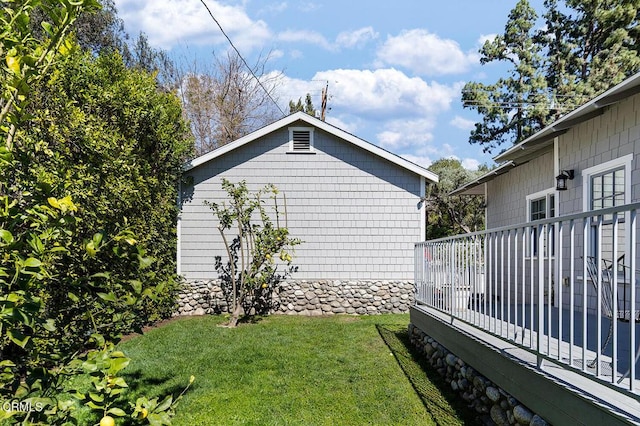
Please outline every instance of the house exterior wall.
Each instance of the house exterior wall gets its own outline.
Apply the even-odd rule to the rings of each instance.
[[[605,109],[602,114],[572,127],[557,138],[558,170],[574,169],[575,178],[569,181],[567,191],[553,191],[557,204],[556,216],[578,213],[590,208],[585,196],[588,170],[613,161],[630,159],[629,196],[626,202],[640,202],[640,174],[638,170],[640,158],[640,94],[630,97]],[[487,183],[487,229],[519,224],[528,222],[526,196],[555,187],[554,170],[554,150],[551,146],[546,152],[528,162],[517,167]],[[603,238],[601,247],[603,258],[611,259],[612,253],[611,226],[603,225],[602,230]],[[620,223],[617,254],[628,252],[627,223]],[[588,287],[587,307],[593,311],[598,306],[594,288]],[[558,292],[562,288],[564,301],[568,300],[568,286],[553,282],[553,293],[557,300]],[[563,246],[563,253],[569,253],[569,229],[565,226],[564,235],[558,236]],[[569,262],[565,259],[561,273],[561,282],[566,283],[570,275]],[[582,277],[584,273],[581,259],[575,259],[574,277]],[[531,259],[526,257],[524,271],[525,283],[531,282],[529,263]],[[522,267],[513,269],[511,282],[521,281]],[[575,295],[577,306],[581,308],[582,286],[577,286]],[[492,285],[500,279],[499,275],[490,271],[488,285]],[[582,241],[582,226],[576,226],[575,240]],[[496,271],[503,270],[502,260],[498,257],[493,266]],[[530,286],[526,283],[524,289],[526,301]],[[533,283],[537,273],[534,268]],[[544,271],[549,271],[545,263]]]
[[[629,155],[633,155],[631,182],[631,196],[629,202],[640,201],[640,175],[637,171],[640,154],[640,93],[607,108],[603,114],[572,127],[564,134],[558,137],[558,160],[559,170],[573,169],[576,177],[570,181],[566,191],[557,191],[558,205],[557,216],[580,212],[584,210],[582,171],[589,168]],[[526,199],[527,195],[555,187],[553,148],[528,162],[519,166],[487,183],[487,229],[527,222],[526,211]]]
[[[573,127],[566,133],[559,137],[558,149],[559,165],[560,169],[575,169],[575,179],[571,181],[568,190],[559,192],[559,210],[561,215],[575,213],[583,211],[583,193],[582,170],[622,157],[629,154],[633,154],[631,185],[631,203],[640,200],[640,175],[637,171],[640,152],[640,94],[628,98],[621,102],[613,105],[606,109],[603,114]]]
[[[217,220],[205,201],[221,203],[227,198],[221,187],[222,177],[234,182],[246,180],[250,190],[254,191],[272,182],[285,195],[290,236],[305,241],[295,248],[294,264],[300,266],[293,279],[411,280],[413,276],[413,244],[422,238],[420,206],[421,177],[340,139],[317,128],[314,132],[314,154],[289,153],[289,134],[286,126],[263,137],[188,171],[184,177],[193,179],[193,185],[183,185],[181,192],[182,204],[179,258],[181,274],[189,280],[217,279],[214,256],[226,254],[217,227]]]
[[[640,149],[640,95],[634,95],[606,109],[603,114],[574,127],[559,138],[558,155],[560,169],[575,169],[575,179],[571,181],[567,191],[558,192],[559,210],[562,215],[580,212],[589,208],[585,199],[587,178],[585,170],[610,162],[631,157],[628,203],[640,201],[640,173],[638,173]],[[629,251],[628,245],[629,239],[626,233],[628,223],[620,223],[618,230],[619,234],[617,251],[619,255]],[[594,289],[589,287],[587,303],[590,311],[594,311],[598,305]],[[612,245],[602,243],[601,247],[603,258],[611,259],[612,255]],[[611,226],[604,225],[602,229],[603,241],[613,241],[611,237]],[[577,277],[583,275],[582,265],[579,261],[574,273]],[[566,262],[562,272],[563,277],[569,277],[569,268]],[[565,252],[570,248],[568,238],[562,238]],[[629,292],[628,286],[619,285],[618,293]],[[576,290],[577,301],[581,301],[582,290],[579,286]],[[582,228],[577,227],[576,238],[582,238]],[[568,288],[563,286],[564,295],[568,298]],[[622,262],[628,263],[628,259]]]
[[[527,221],[527,196],[551,188],[555,185],[553,158],[553,151],[548,151],[537,158],[517,167],[487,183],[487,229],[523,223]]]

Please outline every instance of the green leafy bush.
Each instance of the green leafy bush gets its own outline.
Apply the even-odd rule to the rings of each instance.
[[[117,56],[95,58],[77,51],[66,34],[80,12],[97,8],[95,0],[28,0],[5,3],[0,11],[0,52],[5,60],[0,70],[3,89],[0,99],[0,205],[0,405],[0,421],[4,424],[66,424],[73,421],[78,401],[105,416],[131,416],[133,423],[169,424],[175,401],[171,396],[161,401],[142,397],[134,404],[117,398],[128,387],[118,374],[130,361],[112,347],[122,332],[136,329],[148,321],[168,314],[177,283],[173,271],[173,257],[176,181],[182,156],[188,146],[176,97],[157,90],[152,76],[125,68]],[[89,395],[68,390],[69,378],[85,372],[94,378]],[[29,30],[33,11],[41,10],[48,19],[42,23],[47,38],[37,40]],[[103,80],[87,80],[100,74]]]

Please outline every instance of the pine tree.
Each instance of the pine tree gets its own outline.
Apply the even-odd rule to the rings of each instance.
[[[467,83],[463,90],[462,98],[464,107],[477,110],[483,116],[483,120],[476,124],[476,128],[471,132],[470,143],[476,143],[484,146],[483,151],[488,152],[505,142],[518,142],[540,129],[548,113],[547,83],[542,72],[543,58],[540,48],[534,41],[534,26],[538,16],[527,0],[520,0],[510,13],[503,35],[499,35],[484,44],[480,51],[482,65],[496,61],[509,63],[511,68],[507,77],[498,79],[493,85],[476,82]]]
[[[310,115],[315,116],[316,112],[315,108],[312,102],[311,95],[307,92],[305,99],[304,106],[302,102],[302,98],[298,99],[297,103],[292,100],[289,103],[289,110],[290,114],[300,111],[304,112]]]
[[[640,69],[640,28],[638,24],[639,18],[640,0],[567,0],[559,4],[558,0],[545,0],[545,27],[538,35],[538,43],[547,50],[546,73],[548,84],[553,90],[556,109],[548,121],[568,112],[612,86],[620,82]]]
[[[539,129],[640,70],[640,0],[545,0],[544,25],[537,23],[537,15],[526,0],[521,0],[510,13],[504,33],[481,47],[481,63],[498,62],[510,64],[509,75],[492,84],[470,82],[465,85],[462,97],[464,107],[474,109],[483,116],[470,135],[470,143],[483,145],[485,153],[505,144],[518,143]],[[536,24],[541,30],[533,30]]]

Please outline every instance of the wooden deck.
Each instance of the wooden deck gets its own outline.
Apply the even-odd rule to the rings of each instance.
[[[417,305],[411,308],[411,322],[502,388],[553,424],[640,424],[640,382],[637,370],[633,391],[629,391],[630,378],[624,378],[620,384],[615,383],[627,372],[631,356],[628,350],[623,357],[621,341],[628,338],[630,328],[628,323],[618,322],[618,352],[620,359],[616,366],[616,378],[612,374],[611,348],[607,348],[600,356],[600,364],[591,362],[596,358],[597,332],[596,327],[587,327],[586,350],[582,349],[582,325],[574,317],[574,324],[580,324],[579,330],[574,329],[573,345],[570,345],[568,312],[563,311],[563,330],[558,329],[560,310],[552,308],[544,311],[545,319],[551,318],[551,338],[542,337],[539,342],[537,333],[530,333],[528,325],[532,318],[530,307],[524,309],[525,316],[514,317],[504,313],[504,321],[499,316],[513,307],[504,309],[496,319],[477,311],[462,312],[460,319],[423,305]],[[542,358],[526,347],[539,345],[545,354]],[[601,332],[608,333],[608,324],[603,321]],[[573,358],[573,369],[563,365]],[[488,329],[484,332],[472,324],[477,324]],[[533,313],[533,321],[537,324],[537,312]],[[601,369],[597,378],[593,377],[597,368]],[[640,325],[636,325],[636,337],[640,332]],[[562,338],[558,338],[561,330]]]
[[[609,377],[612,382],[618,382],[623,376],[628,377],[631,363],[636,361],[634,391],[640,390],[640,366],[635,359],[640,342],[640,323],[635,323],[636,349],[630,351],[630,337],[631,327],[629,322],[618,320],[615,325],[615,334],[617,338],[615,348],[617,355],[615,362],[616,378],[612,375],[614,360],[612,359],[614,347],[612,340],[604,347],[611,324],[611,319],[602,316],[600,327],[600,345],[597,338],[597,317],[591,313],[584,318],[581,312],[575,311],[572,316],[568,308],[561,311],[556,307],[545,306],[543,310],[543,335],[538,343],[538,333],[529,331],[538,327],[538,312],[536,306],[527,305],[515,307],[511,305],[501,310],[499,305],[491,307],[491,315],[483,314],[482,309],[476,310],[467,309],[457,315],[461,320],[484,329],[490,333],[511,341],[518,345],[535,349],[540,345],[540,352],[552,359],[569,364],[569,359],[573,360],[572,365],[586,373],[597,374],[602,378]],[[598,357],[597,350],[600,346],[600,371],[593,360]],[[630,380],[626,380],[628,388]],[[530,326],[533,321],[534,327]],[[587,336],[584,340],[585,331]]]

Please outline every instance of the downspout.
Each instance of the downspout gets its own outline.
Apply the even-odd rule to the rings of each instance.
[[[553,232],[555,233],[554,238],[555,245],[554,250],[555,254],[554,277],[553,302],[554,306],[559,306],[559,294],[563,291],[562,284],[562,271],[560,271],[560,267],[561,261],[560,257],[562,253],[560,247],[560,243],[559,226],[555,226]],[[554,189],[556,184],[555,177],[560,174],[559,154],[559,138],[555,136],[554,141],[553,155],[554,159],[554,179],[552,186]],[[559,198],[561,191],[555,191],[554,202],[554,211],[556,217],[561,216],[559,208],[560,201]]]
[[[486,182],[483,184],[484,188],[484,219],[483,217],[484,223],[484,230],[488,229],[488,223],[487,219],[488,215],[488,183]]]
[[[421,218],[420,223],[421,228],[420,231],[420,241],[426,241],[426,223],[427,219],[426,212],[426,180],[424,176],[420,176],[420,204],[419,213]]]

